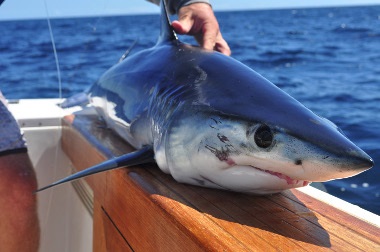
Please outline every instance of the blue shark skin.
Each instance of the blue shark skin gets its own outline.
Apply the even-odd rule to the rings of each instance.
[[[367,154],[349,140],[332,122],[315,114],[253,70],[234,59],[216,52],[207,51],[179,42],[169,23],[164,4],[162,8],[161,34],[157,44],[153,47],[130,56],[107,71],[89,90],[90,101],[110,127],[137,149],[132,161],[130,153],[109,161],[68,177],[42,189],[95,173],[124,166],[148,162],[155,160],[161,170],[172,175],[178,182],[202,186],[255,194],[268,194],[303,186],[315,181],[325,181],[353,176],[372,167],[374,162]]]

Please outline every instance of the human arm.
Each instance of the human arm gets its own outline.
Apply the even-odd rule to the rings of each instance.
[[[23,138],[17,123],[7,108],[6,103],[0,92],[0,189],[0,233],[1,231],[0,241],[1,251],[38,251],[40,235],[40,231],[37,213],[37,200],[36,195],[32,193],[37,189],[36,175],[28,155],[25,142]]]

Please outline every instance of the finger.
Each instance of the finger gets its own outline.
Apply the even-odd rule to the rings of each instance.
[[[205,25],[203,29],[203,37],[201,43],[200,43],[202,47],[203,48],[207,50],[213,50],[215,46],[216,42],[216,38],[219,31],[214,29],[209,25]]]
[[[228,44],[223,38],[221,34],[219,33],[217,37],[216,42],[214,49],[215,50],[224,54],[228,56],[232,55],[231,54],[231,51],[229,46],[228,45]]]

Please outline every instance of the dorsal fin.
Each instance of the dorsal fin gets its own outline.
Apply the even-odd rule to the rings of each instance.
[[[160,35],[158,40],[158,44],[167,42],[179,40],[172,26],[171,25],[170,19],[168,14],[166,5],[165,0],[161,0],[160,4],[161,12],[161,28]]]

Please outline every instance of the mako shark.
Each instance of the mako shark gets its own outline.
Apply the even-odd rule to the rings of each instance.
[[[112,169],[155,161],[161,170],[172,175],[176,181],[188,184],[254,194],[269,194],[292,188],[305,186],[314,181],[325,181],[352,176],[373,167],[373,161],[367,154],[349,140],[335,124],[315,114],[256,72],[234,59],[216,52],[207,51],[180,42],[171,26],[163,1],[161,7],[161,31],[157,44],[152,48],[137,53],[128,57],[108,70],[90,89],[88,93],[89,99],[106,122],[108,126],[138,150],[109,160],[67,177],[39,190],[41,190],[92,174]]]

